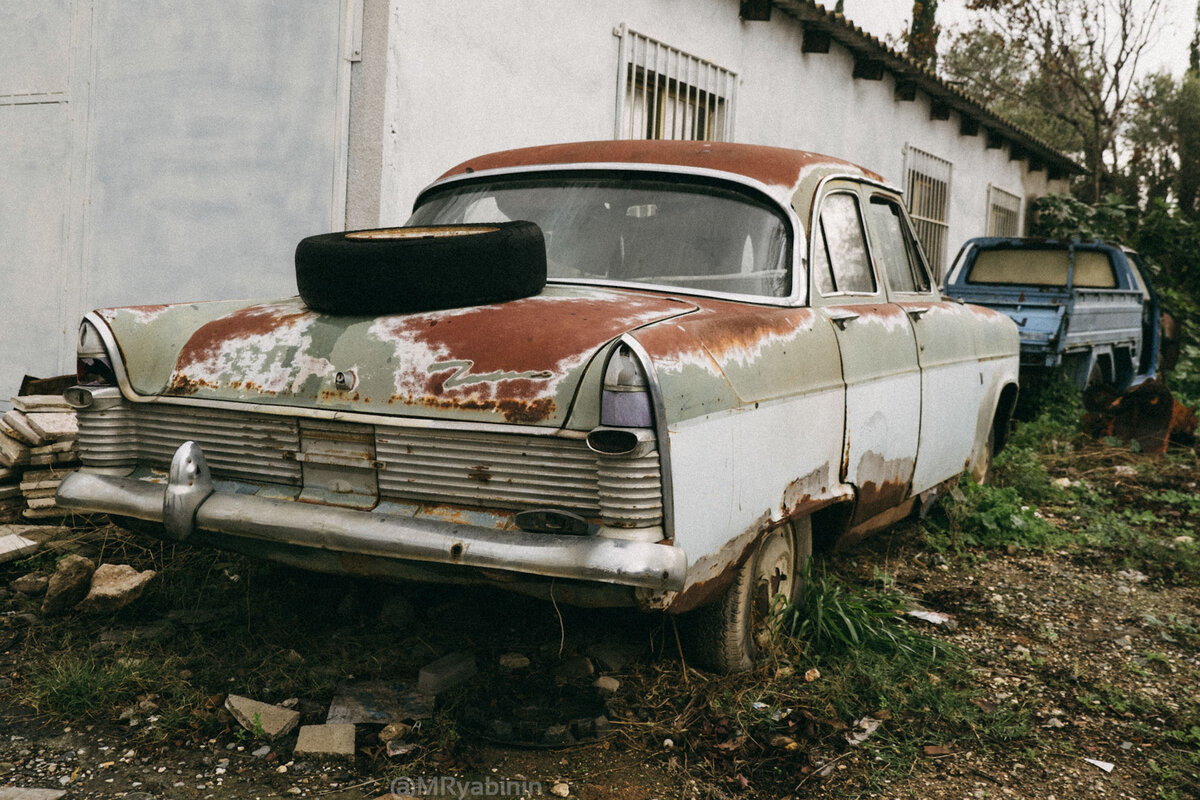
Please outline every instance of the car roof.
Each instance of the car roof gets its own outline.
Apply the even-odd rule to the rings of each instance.
[[[824,177],[841,176],[859,177],[895,189],[879,174],[842,159],[807,151],[759,145],[702,141],[634,140],[612,140],[553,144],[496,152],[467,160],[446,171],[435,183],[473,173],[495,170],[562,166],[567,167],[623,165],[660,166],[670,169],[696,169],[716,171],[757,182],[784,203],[794,203],[798,212],[812,199],[812,190]]]

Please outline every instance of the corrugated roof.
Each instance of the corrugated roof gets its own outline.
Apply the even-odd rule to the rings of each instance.
[[[1073,160],[1039,138],[993,111],[973,96],[939,77],[936,73],[867,32],[841,14],[826,9],[823,5],[812,0],[773,0],[774,7],[799,21],[808,29],[824,32],[857,57],[880,62],[885,70],[893,74],[898,82],[910,83],[933,99],[964,116],[977,121],[983,127],[998,134],[1020,149],[1031,158],[1068,173],[1082,174],[1086,171]]]

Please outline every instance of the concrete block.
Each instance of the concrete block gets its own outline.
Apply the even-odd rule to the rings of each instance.
[[[293,751],[294,756],[354,758],[355,752],[355,725],[347,723],[339,724],[307,725],[300,727],[297,742]]]
[[[30,456],[28,445],[0,429],[0,466],[11,467],[28,463]]]
[[[26,413],[35,412],[73,412],[73,408],[68,404],[62,395],[26,395],[11,398],[13,408]]]
[[[30,510],[37,511],[57,508],[54,496],[47,497],[26,497],[27,506]]]
[[[457,652],[446,656],[421,668],[418,678],[418,690],[428,694],[435,695],[474,676],[477,670],[474,655],[468,652]]]
[[[253,733],[258,733],[260,726],[263,735],[270,739],[287,734],[296,727],[300,719],[300,712],[278,706],[265,703],[241,696],[231,694],[226,698],[225,707],[244,728]]]
[[[12,561],[33,553],[40,549],[41,545],[37,542],[15,534],[0,535],[0,563]]]
[[[6,432],[10,432],[18,439],[31,446],[45,445],[45,440],[34,430],[23,413],[14,409],[5,413],[2,418],[4,423],[7,427]]]
[[[95,566],[92,561],[82,556],[73,554],[65,557],[59,561],[53,574],[50,579],[48,589],[42,607],[42,613],[48,615],[61,613],[72,607],[82,599],[87,593]]]
[[[147,570],[140,572],[131,566],[123,564],[106,564],[99,565],[93,575],[88,593],[76,608],[80,611],[89,612],[108,612],[125,607],[140,597],[148,584],[157,573],[153,570]]]
[[[7,486],[0,486],[0,500],[5,500],[20,496],[23,493],[18,485],[9,485]]]
[[[58,800],[67,794],[65,790],[37,788],[27,788],[12,786],[0,787],[0,800]]]

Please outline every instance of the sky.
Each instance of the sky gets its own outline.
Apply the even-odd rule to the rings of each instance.
[[[1183,75],[1188,63],[1188,48],[1194,29],[1196,9],[1196,0],[1164,0],[1159,17],[1159,28],[1151,48],[1144,56],[1140,71],[1144,73],[1166,70],[1177,76]],[[894,38],[907,28],[911,16],[912,0],[843,0],[846,17],[868,32],[885,40],[889,34]],[[938,22],[945,29],[968,24],[973,14],[965,10],[965,0],[938,0]],[[833,0],[818,0],[831,10],[834,5]],[[1141,5],[1146,0],[1134,0]]]

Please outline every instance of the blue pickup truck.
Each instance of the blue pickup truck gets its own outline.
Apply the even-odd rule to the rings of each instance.
[[[946,293],[959,301],[990,307],[1009,316],[1017,324],[1020,336],[1020,364],[1024,379],[1036,380],[1049,371],[1062,370],[1081,390],[1100,384],[1120,394],[1157,374],[1160,338],[1158,302],[1137,253],[1119,245],[1098,241],[987,237],[967,240],[957,257],[946,280]]]

